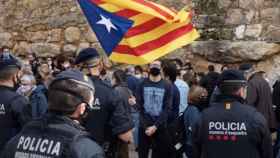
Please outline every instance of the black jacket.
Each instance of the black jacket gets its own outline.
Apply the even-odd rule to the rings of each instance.
[[[25,126],[21,132],[8,143],[5,149],[2,154],[1,158],[24,157],[20,155],[24,155],[30,157],[46,157],[69,158],[104,158],[104,154],[102,148],[94,142],[88,133],[84,131],[84,128],[74,121],[69,118],[65,116],[61,116],[53,114],[49,114],[40,119],[36,120],[29,123]]]
[[[128,113],[130,114],[132,110],[133,108],[133,106],[129,104],[129,101],[128,101],[131,96],[133,96],[133,92],[129,89],[127,84],[125,83],[121,83],[121,84],[114,86],[114,90],[120,94],[118,95],[120,95],[123,102],[124,107],[127,112]],[[131,115],[129,115],[129,116],[132,122],[132,118]]]
[[[272,97],[271,89],[268,82],[265,80],[261,74],[256,73],[250,77],[249,82],[248,80],[247,96],[246,100],[248,105],[252,106],[258,110],[265,118],[267,121],[269,127],[272,132],[276,130],[278,128],[277,126],[277,122],[274,111],[273,112]]]
[[[28,105],[28,101],[22,96],[21,96],[14,91],[13,88],[2,86],[0,86],[0,98],[1,96],[0,103],[0,152],[5,144],[14,136],[18,133],[26,122],[27,120],[25,117],[24,110],[27,106]]]
[[[193,134],[193,141],[194,157],[197,158],[257,158],[272,158],[272,146],[270,134],[266,121],[262,114],[258,112],[255,108],[245,105],[241,103],[241,99],[233,97],[222,97],[217,103],[212,105],[207,109],[202,112],[202,116],[198,122],[194,127]]]
[[[94,84],[95,90],[95,96],[94,107],[93,105],[92,110],[88,115],[88,116],[85,120],[84,124],[86,128],[93,136],[97,142],[101,144],[111,139],[111,136],[115,136],[128,131],[134,127],[133,123],[131,119],[130,115],[125,108],[124,102],[122,100],[120,94],[111,87],[110,87],[97,77],[91,77]]]

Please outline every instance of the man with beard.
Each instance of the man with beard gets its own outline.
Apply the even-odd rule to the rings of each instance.
[[[102,149],[93,140],[80,124],[80,120],[86,113],[89,106],[93,104],[93,100],[94,88],[89,78],[78,71],[73,71],[69,70],[58,74],[56,78],[52,82],[49,87],[49,99],[48,97],[49,104],[48,109],[49,113],[43,117],[37,120],[35,120],[27,124],[20,133],[9,142],[6,147],[1,158],[37,157],[44,158],[54,157],[61,158],[103,158],[104,156]]]
[[[16,89],[20,80],[20,74],[21,64],[17,59],[7,52],[3,52],[0,56],[0,97],[1,95],[0,104],[0,152],[8,141],[20,131],[26,121],[23,114],[24,108],[28,106],[28,101],[22,96],[16,93]]]
[[[172,105],[172,89],[171,84],[166,81],[162,79],[161,72],[161,61],[155,61],[150,64],[150,71],[149,78],[144,80],[140,85],[138,90],[137,97],[137,102],[140,107],[140,116],[139,139],[139,146],[138,148],[139,158],[148,158],[149,153],[149,149],[152,148],[152,158],[170,158],[172,154],[172,149],[171,140],[168,134],[167,125],[168,115]]]

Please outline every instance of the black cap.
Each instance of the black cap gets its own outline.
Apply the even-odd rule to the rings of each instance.
[[[239,70],[242,71],[247,71],[252,69],[253,67],[253,65],[249,63],[243,63],[245,64],[241,64],[239,67]]]
[[[64,71],[58,74],[56,77],[51,83],[52,85],[55,82],[63,80],[72,80],[78,83],[79,84],[81,84],[93,90],[94,92],[94,87],[92,82],[90,78],[89,80],[89,77],[85,75],[80,71],[76,70],[68,70]]]
[[[76,58],[75,63],[75,64],[79,64],[94,58],[98,58],[100,56],[96,49],[92,48],[85,48],[87,49],[83,49]]]
[[[246,79],[243,74],[242,71],[230,69],[229,70],[225,70],[221,75],[219,81],[219,86],[224,85],[246,85],[247,82]]]
[[[21,62],[15,57],[9,53],[5,52],[3,52],[0,56],[0,70],[7,68],[16,68],[20,69],[21,67]]]
[[[92,105],[85,100],[84,96],[83,96],[76,91],[75,90],[74,88],[68,87],[64,87],[56,88],[51,86],[55,83],[58,84],[59,84],[60,81],[66,80],[70,80],[80,85],[82,85],[92,90],[93,94],[94,92],[94,87],[92,82],[89,78],[89,77],[85,75],[81,72],[77,70],[67,70],[58,74],[54,80],[51,83],[49,87],[49,91],[50,93],[53,91],[61,91],[69,94],[79,99],[81,102],[86,103],[90,106]],[[49,104],[48,109],[52,111],[68,113],[70,114],[75,111],[77,105],[63,105],[65,104],[57,105]]]

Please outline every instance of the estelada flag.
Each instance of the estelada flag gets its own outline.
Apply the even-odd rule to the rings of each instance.
[[[79,3],[91,27],[95,33],[102,47],[111,60],[115,62],[140,65],[149,63],[163,56],[176,49],[191,43],[199,37],[199,34],[193,26],[191,22],[191,14],[183,10],[178,13],[158,4],[144,0],[78,0]]]

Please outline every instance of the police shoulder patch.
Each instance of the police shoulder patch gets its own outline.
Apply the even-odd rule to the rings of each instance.
[[[84,80],[88,82],[89,81],[89,77],[86,75],[84,75]]]
[[[226,110],[230,110],[231,108],[231,103],[225,103],[225,108]]]

